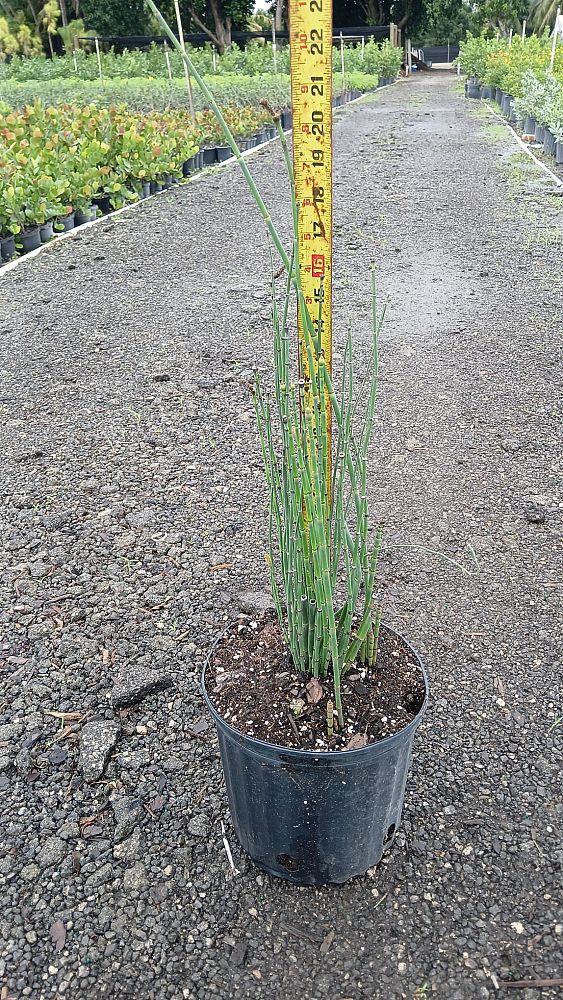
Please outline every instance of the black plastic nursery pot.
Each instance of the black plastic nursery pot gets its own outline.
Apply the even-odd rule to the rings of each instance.
[[[535,132],[535,141],[543,144],[545,131],[545,126],[536,123]]]
[[[91,221],[95,218],[95,210],[91,207],[85,211],[79,209],[75,210],[74,217],[74,223],[75,227],[83,225]]]
[[[428,698],[427,678],[419,656],[408,646],[420,669],[425,683],[424,702],[415,718],[399,733],[359,749],[330,752],[318,752],[285,748],[246,736],[225,722],[214,707],[205,685],[206,669],[220,636],[209,654],[202,675],[203,696],[216,726],[232,821],[240,845],[259,867],[272,875],[303,885],[340,884],[378,864],[384,853],[391,845],[400,823],[405,789],[415,733],[426,710]]]
[[[487,99],[493,99],[495,95],[495,88],[488,85],[483,85],[481,89],[482,93],[481,94],[482,98]]]
[[[555,151],[556,163],[559,165],[563,164],[563,141],[557,141],[555,145]]]
[[[209,148],[205,148],[200,151],[202,160],[202,166],[205,167],[210,166],[216,163],[218,159],[216,146]],[[230,147],[222,147],[224,148],[228,148],[230,153]]]
[[[528,135],[535,135],[536,123],[535,119],[531,116],[527,116],[524,120],[523,127],[523,134]]]
[[[292,125],[292,110],[283,110],[281,118],[282,123],[282,127],[284,131],[291,129]]]
[[[479,83],[471,82],[468,81],[466,85],[466,97],[473,99],[481,99],[481,87]]]
[[[23,231],[18,235],[18,240],[21,244],[24,252],[29,252],[41,246],[41,238],[40,227],[38,226]]]
[[[75,212],[71,212],[66,215],[59,217],[56,221],[56,229],[59,233],[71,231],[75,226]]]
[[[184,178],[189,177],[196,169],[196,157],[192,156],[182,164],[182,174]]]
[[[53,221],[49,221],[39,226],[40,232],[40,239],[42,244],[49,242],[54,236]]]
[[[502,93],[503,93],[501,89],[497,87],[496,89],[495,87],[495,98],[496,102],[500,105],[502,100]]]
[[[555,138],[549,128],[546,127],[544,130],[543,151],[548,155],[554,155],[555,151]]]
[[[7,235],[9,236],[0,237],[0,260],[3,262],[9,262],[15,255],[15,235]]]
[[[230,146],[218,146],[215,151],[216,153],[217,162],[225,162],[233,157],[233,153]]]

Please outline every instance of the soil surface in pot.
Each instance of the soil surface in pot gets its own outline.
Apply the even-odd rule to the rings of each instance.
[[[368,668],[357,665],[349,670],[342,683],[342,698],[345,715],[345,728],[338,732],[329,737],[327,730],[327,702],[334,699],[331,682],[312,680],[298,673],[294,667],[277,620],[270,612],[257,620],[241,615],[217,647],[206,670],[206,689],[216,710],[229,725],[250,737],[294,749],[330,751],[360,748],[401,731],[418,713],[424,701],[425,688],[422,674],[414,654],[401,639],[385,627],[381,626],[376,667]]]

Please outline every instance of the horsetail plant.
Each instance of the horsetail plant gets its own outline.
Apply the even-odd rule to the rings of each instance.
[[[367,490],[367,455],[373,426],[377,392],[378,338],[383,318],[374,307],[370,381],[363,418],[359,431],[354,428],[357,404],[354,394],[351,334],[347,339],[344,354],[340,399],[337,395],[309,323],[303,324],[313,362],[310,388],[303,378],[291,378],[288,317],[292,283],[288,275],[282,311],[278,307],[273,290],[273,310],[276,431],[273,408],[257,372],[253,394],[261,448],[270,496],[268,567],[277,616],[294,663],[302,674],[323,680],[332,674],[335,707],[339,727],[344,725],[341,691],[341,679],[357,660],[369,667],[375,664],[381,611],[372,607],[376,569],[381,543],[381,528],[370,548],[368,533]],[[325,391],[330,398],[337,428],[330,488],[326,480],[328,446],[323,403]]]
[[[287,252],[236,142],[210,90],[152,1],[146,2],[186,64],[221,125],[263,219],[286,276],[282,308],[278,307],[274,277],[272,281],[272,302],[275,406],[256,373],[253,395],[261,449],[269,492],[269,541],[267,557],[274,603],[280,627],[297,671],[308,677],[332,681],[334,700],[327,703],[327,728],[330,735],[345,723],[341,689],[343,677],[357,661],[368,668],[375,665],[382,609],[373,607],[374,586],[383,530],[379,527],[370,545],[367,503],[367,458],[374,422],[377,393],[378,339],[384,316],[376,307],[375,276],[372,271],[372,333],[368,388],[363,416],[358,413],[364,394],[355,395],[352,359],[352,338],[349,332],[345,346],[340,388],[338,396],[302,288],[297,249],[299,207],[296,200],[292,164],[279,116],[272,112],[280,138],[290,184],[294,234],[291,254]],[[292,374],[290,355],[289,307],[295,295],[302,320],[303,340],[301,347],[307,359],[307,378]],[[336,442],[332,449],[328,411],[336,424]],[[320,319],[323,299],[323,283],[321,278],[317,297]]]

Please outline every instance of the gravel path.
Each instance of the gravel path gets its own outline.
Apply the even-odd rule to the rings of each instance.
[[[557,340],[561,322],[563,204],[549,182],[484,110],[463,100],[452,77],[438,73],[398,85],[344,111],[335,128],[337,354],[350,319],[360,366],[368,353],[369,261],[378,261],[381,285],[391,302],[383,343],[379,427],[373,451],[373,507],[389,528],[380,577],[388,616],[422,652],[432,677],[433,705],[418,735],[402,830],[381,866],[342,888],[299,889],[263,876],[241,856],[229,827],[216,744],[198,694],[198,673],[209,641],[251,592],[264,591],[264,490],[250,401],[242,383],[258,356],[268,366],[269,262],[261,225],[235,167],[224,168],[51,248],[0,279],[1,441],[4,475],[0,688],[1,881],[0,984],[12,998],[79,998],[335,1000],[437,996],[449,1000],[493,997],[499,980],[561,976],[562,917],[556,906],[562,854],[557,826],[561,717],[557,639],[561,592]],[[278,148],[273,145],[253,157],[254,172],[277,220],[288,211]],[[220,821],[225,821],[239,875],[232,876],[221,840]],[[438,548],[467,567],[460,570],[406,543]],[[520,989],[517,998],[556,997],[557,990]]]

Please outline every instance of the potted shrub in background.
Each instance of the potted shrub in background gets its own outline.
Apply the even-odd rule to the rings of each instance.
[[[459,63],[467,79],[465,87],[465,93],[468,98],[478,98],[482,97],[481,88],[481,83],[485,74],[486,62],[489,49],[487,41],[483,36],[473,36],[469,33],[465,41],[460,42],[460,51],[455,63]],[[487,88],[487,96],[492,96],[490,88]]]
[[[380,86],[389,85],[395,81],[400,71],[402,58],[402,50],[398,47],[391,45],[390,40],[386,40],[379,45],[377,58],[379,81]]]
[[[1,176],[0,181],[0,261],[7,262],[16,254],[16,238],[21,231],[24,221],[23,207],[16,178],[12,174],[7,163],[0,163]]]
[[[272,281],[274,342],[273,399],[264,389],[258,374],[252,390],[270,499],[268,564],[275,612],[260,619],[240,618],[217,640],[207,660],[202,680],[204,696],[217,728],[233,824],[241,844],[258,865],[271,873],[301,884],[340,883],[376,864],[392,841],[399,823],[412,743],[427,703],[427,680],[419,658],[405,640],[383,624],[374,588],[382,531],[370,532],[368,524],[367,461],[376,407],[379,333],[383,316],[376,310],[374,293],[369,387],[362,418],[354,395],[351,336],[346,343],[339,391],[328,369],[317,332],[321,313],[315,314],[303,295],[296,243],[298,215],[291,162],[279,115],[272,114],[281,141],[291,186],[294,229],[294,245],[286,251],[223,115],[197,69],[184,57],[221,126],[229,148],[238,161],[285,271],[285,291],[279,304]],[[290,306],[295,297],[300,311],[309,379],[302,378],[290,351]],[[175,47],[181,48],[152,0],[147,3]],[[336,439],[332,448],[325,400],[330,399]],[[320,279],[317,308],[321,309],[324,290]]]

